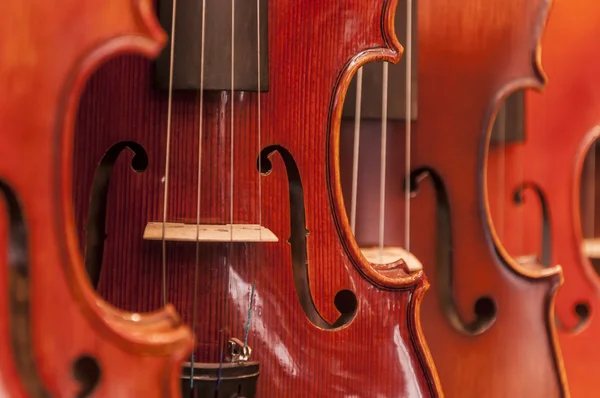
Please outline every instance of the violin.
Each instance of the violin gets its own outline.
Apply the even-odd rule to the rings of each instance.
[[[199,397],[243,397],[442,396],[438,377],[420,328],[419,308],[428,283],[422,271],[410,271],[402,260],[384,268],[365,261],[351,232],[343,204],[337,158],[342,108],[350,81],[361,65],[376,61],[398,62],[403,51],[395,36],[393,24],[396,0],[322,2],[289,0],[247,2],[215,0],[159,1],[155,12],[170,40],[156,59],[148,60],[136,55],[123,55],[107,62],[88,80],[78,109],[75,140],[72,149],[74,166],[73,197],[80,244],[90,281],[104,299],[129,311],[150,311],[171,301],[196,335],[196,346],[182,370],[181,391]]]
[[[183,362],[192,348],[192,335],[189,328],[183,325],[172,306],[157,306],[151,314],[125,312],[107,303],[96,294],[88,280],[79,250],[73,212],[72,187],[76,167],[71,156],[78,99],[87,77],[107,58],[123,52],[134,52],[150,56],[156,55],[164,42],[165,36],[154,19],[147,1],[76,1],[44,2],[24,0],[4,3],[0,31],[4,39],[0,43],[0,80],[4,86],[0,96],[0,122],[4,129],[0,146],[0,190],[2,199],[0,252],[4,259],[1,274],[2,304],[0,308],[0,395],[4,397],[116,397],[120,396],[177,397],[181,393],[178,377]]]
[[[498,236],[500,244],[514,256],[521,256],[529,269],[537,269],[558,263],[564,268],[565,282],[558,292],[555,303],[554,319],[572,397],[596,396],[600,392],[595,373],[600,353],[595,344],[595,337],[600,335],[600,326],[595,315],[599,305],[600,281],[598,274],[584,249],[584,229],[594,217],[586,203],[585,191],[593,188],[593,175],[586,166],[586,158],[594,155],[595,143],[599,136],[600,98],[596,95],[600,52],[593,50],[599,28],[600,16],[597,3],[583,0],[573,1],[556,0],[543,40],[543,64],[550,80],[542,94],[525,92],[523,103],[519,110],[524,126],[522,139],[510,145],[500,145],[490,150],[495,156],[489,176],[488,193],[493,220]],[[500,162],[504,159],[513,168],[505,170]]]
[[[386,264],[392,258],[412,253],[412,268],[425,270],[433,288],[424,298],[421,314],[423,330],[447,397],[549,397],[568,396],[569,392],[553,320],[553,300],[563,279],[560,266],[537,269],[522,267],[500,244],[490,219],[486,185],[488,152],[492,122],[503,101],[514,91],[526,88],[541,89],[546,81],[540,62],[540,42],[550,5],[549,1],[487,3],[482,8],[477,1],[464,0],[460,2],[421,1],[412,7],[414,32],[407,30],[404,68],[382,70],[377,78],[365,66],[362,87],[357,80],[355,97],[365,100],[348,109],[342,131],[341,170],[348,212],[353,215],[356,240],[374,262]],[[417,64],[413,66],[407,56],[412,39]],[[381,104],[381,113],[371,110],[374,104]]]

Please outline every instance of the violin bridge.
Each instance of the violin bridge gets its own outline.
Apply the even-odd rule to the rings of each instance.
[[[164,238],[166,241],[185,242],[242,242],[246,243],[259,242],[278,242],[277,236],[266,227],[256,224],[192,224],[168,222],[164,224]],[[144,240],[163,240],[163,222],[149,222],[146,226],[143,236]]]
[[[410,252],[400,247],[388,246],[380,250],[379,247],[361,247],[360,250],[369,263],[381,265],[382,264],[390,264],[402,259],[405,263],[410,271],[417,271],[423,269],[422,263]]]

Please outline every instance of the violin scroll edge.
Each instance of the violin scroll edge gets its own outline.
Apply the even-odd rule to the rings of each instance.
[[[549,17],[552,11],[554,2],[556,0],[544,0],[542,6],[544,9],[542,10],[543,14],[541,22],[536,26],[534,46],[532,50],[533,57],[532,61],[533,71],[539,84],[531,87],[539,91],[541,91],[548,81],[548,77],[543,67],[542,56],[542,44],[541,46],[542,37],[547,28]]]

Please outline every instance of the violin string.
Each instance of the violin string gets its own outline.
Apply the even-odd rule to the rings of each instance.
[[[352,173],[351,207],[351,214],[350,221],[352,234],[355,235],[357,204],[358,173],[359,159],[360,135],[361,109],[362,99],[363,71],[362,66],[357,72],[356,96],[355,103],[355,111],[354,134],[353,154]]]
[[[261,159],[260,155],[261,147],[261,50],[260,41],[261,37],[260,32],[260,0],[256,0],[257,24],[257,81],[257,131],[258,135],[257,139],[258,169],[258,230],[259,242],[262,243],[262,203],[261,166]],[[248,345],[249,332],[251,323],[253,308],[257,268],[260,260],[257,252],[255,252],[254,271],[254,279],[250,293],[249,306],[247,316],[247,320],[244,326],[244,346]]]
[[[201,206],[201,186],[202,164],[203,123],[203,107],[204,85],[204,67],[205,45],[205,22],[206,0],[202,0],[201,34],[200,75],[199,106],[198,149],[198,161],[197,168],[198,178],[197,182],[196,233],[196,239],[194,272],[192,313],[192,329],[195,333],[197,318],[197,299],[200,247],[200,242],[199,238],[200,230]],[[194,387],[194,378],[195,348],[191,355],[191,374],[190,381],[192,391]]]
[[[230,96],[231,111],[230,116],[230,176],[229,193],[230,197],[229,204],[229,220],[230,240],[228,246],[228,254],[226,263],[225,278],[227,285],[227,290],[226,295],[223,299],[223,319],[226,324],[228,317],[228,311],[227,300],[230,295],[230,289],[228,277],[229,273],[228,271],[231,264],[231,260],[233,252],[234,207],[234,115],[235,108],[234,106],[235,100],[234,96],[235,90],[234,86],[235,82],[235,60],[234,56],[235,40],[235,0],[231,0],[231,45]],[[219,363],[219,368],[217,384],[216,388],[218,389],[221,381],[223,364],[224,348],[224,341],[225,325],[222,326],[221,333],[221,349]]]
[[[384,244],[385,224],[385,214],[386,170],[387,138],[388,99],[388,68],[389,64],[387,62],[383,62],[382,68],[382,113],[381,136],[380,170],[380,203],[379,226],[379,251],[380,263],[383,263]]]
[[[506,157],[507,152],[506,129],[505,117],[500,112],[496,117],[494,124],[495,130],[498,134],[496,146],[501,150],[498,155],[497,180],[497,187],[498,205],[496,205],[497,213],[497,218],[495,222],[497,226],[499,236],[503,239],[508,239],[504,232],[506,224],[505,205],[510,202],[505,201],[506,195],[506,170],[507,166]],[[520,228],[522,227],[522,222],[521,212],[519,211],[516,225]],[[523,167],[519,157],[519,169]],[[502,113],[502,107],[500,111]]]
[[[166,233],[166,225],[168,209],[169,173],[171,134],[172,108],[173,80],[174,58],[175,36],[176,14],[177,0],[173,0],[171,25],[171,40],[170,55],[169,80],[167,114],[166,152],[165,159],[164,191],[163,204],[163,214],[161,239],[162,245],[162,291],[163,305],[167,305],[166,272],[166,241],[165,237]]]
[[[258,149],[257,153],[260,154],[261,148],[261,37],[260,32],[261,28],[260,11],[260,0],[256,0],[257,8],[257,87],[258,85],[257,94],[257,124],[258,136],[257,143]],[[259,213],[259,217],[258,221],[259,227],[259,241],[262,241],[262,193],[261,176],[259,171],[258,176],[258,191]],[[258,170],[261,171],[261,158],[259,155],[258,160]]]
[[[406,112],[405,133],[405,197],[405,250],[410,251],[411,209],[411,192],[410,185],[411,163],[411,152],[412,138],[411,133],[412,117],[412,22],[412,0],[407,0],[406,37],[406,78],[405,87],[406,85],[405,102]]]

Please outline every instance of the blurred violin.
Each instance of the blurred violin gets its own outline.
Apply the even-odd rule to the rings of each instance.
[[[4,260],[0,272],[2,303],[0,309],[0,397],[176,397],[180,395],[178,376],[182,363],[193,346],[190,330],[182,325],[173,308],[157,306],[154,314],[128,313],[112,307],[97,296],[87,279],[78,247],[72,209],[71,187],[74,168],[71,155],[74,135],[73,126],[80,92],[90,72],[108,57],[124,52],[135,52],[150,56],[156,55],[165,39],[146,1],[103,0],[46,2],[22,0],[4,3],[0,24],[0,78],[3,88],[0,94],[0,123],[2,127],[0,146],[0,189],[2,200],[0,230],[0,253]]]
[[[403,67],[378,69],[364,67],[362,82],[357,78],[354,103],[348,101],[342,133],[340,155],[345,202],[354,224],[356,239],[369,259],[384,264],[408,251],[413,255],[413,269],[422,268],[431,280],[432,290],[424,299],[421,313],[424,333],[440,376],[445,395],[449,397],[555,397],[568,395],[552,314],[553,298],[562,279],[560,267],[534,270],[522,267],[500,246],[489,219],[486,192],[486,161],[492,121],[503,100],[517,89],[542,87],[546,79],[539,65],[539,41],[550,5],[548,1],[491,1],[484,8],[476,0],[407,2],[406,14],[413,27],[400,39],[406,48]]]
[[[583,237],[593,235],[594,217],[593,211],[595,179],[594,168],[595,143],[600,133],[600,89],[598,71],[600,64],[600,51],[594,51],[596,38],[600,32],[600,6],[595,2],[584,0],[570,1],[556,0],[543,39],[543,65],[550,79],[543,93],[526,93],[520,105],[506,115],[507,127],[505,135],[516,135],[518,139],[513,142],[501,142],[489,151],[495,156],[490,159],[488,194],[493,222],[500,242],[512,256],[520,257],[527,268],[534,269],[559,264],[564,268],[565,280],[556,297],[555,322],[570,389],[573,397],[597,396],[600,391],[595,370],[600,363],[600,349],[596,348],[596,339],[600,334],[600,324],[596,318],[600,297],[600,279],[597,271],[588,257],[597,252],[597,244],[592,240],[585,246]]]
[[[107,62],[88,82],[79,109],[73,153],[75,167],[74,200],[81,247],[92,283],[105,300],[132,311],[149,311],[172,301],[195,333],[197,344],[182,373],[182,390],[196,397],[243,397],[441,396],[439,382],[419,326],[419,306],[428,284],[421,271],[411,272],[402,261],[383,267],[371,264],[361,256],[344,211],[337,159],[341,112],[349,82],[360,66],[370,61],[399,61],[402,50],[393,33],[394,0],[322,2],[290,0],[244,2],[235,0],[160,0],[156,13],[171,40],[155,61],[125,55]]]

